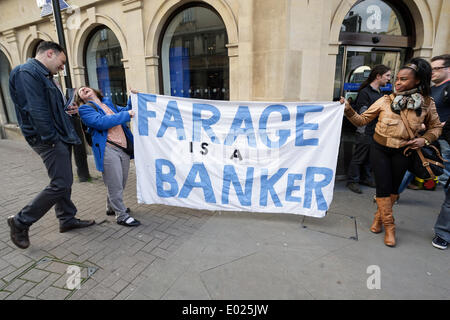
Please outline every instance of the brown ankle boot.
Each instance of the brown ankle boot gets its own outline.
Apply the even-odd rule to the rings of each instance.
[[[370,228],[370,231],[374,233],[380,233],[382,230],[382,223],[381,214],[379,208],[378,208],[374,215],[375,215],[373,222]]]
[[[374,214],[375,216],[372,224],[370,228],[370,231],[374,233],[380,233],[382,230],[382,222],[380,210],[378,209],[376,213]],[[391,194],[390,197],[392,205],[394,205],[397,200],[399,199],[399,195],[397,194]],[[374,197],[374,202],[376,202],[376,197]]]
[[[384,197],[382,198],[377,198],[377,203],[380,213],[381,213],[381,217],[385,231],[385,235],[384,240],[385,245],[392,247],[396,245],[395,236],[395,227],[392,209],[392,201],[391,197]]]
[[[390,196],[392,204],[393,205],[398,201],[400,197],[399,194],[391,194]]]

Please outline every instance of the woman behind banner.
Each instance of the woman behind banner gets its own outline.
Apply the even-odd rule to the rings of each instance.
[[[126,107],[120,107],[116,106],[108,99],[103,97],[99,91],[89,87],[80,87],[76,94],[75,103],[79,106],[78,111],[82,122],[87,126],[92,138],[92,149],[97,169],[102,172],[103,180],[107,188],[107,215],[115,215],[118,224],[131,227],[139,226],[140,222],[129,215],[130,210],[124,205],[123,198],[123,193],[127,180],[132,154],[133,136],[126,124],[133,117],[134,113],[131,109],[131,102],[130,98]]]
[[[403,177],[407,169],[408,158],[402,153],[408,145],[415,150],[438,139],[442,130],[441,125],[434,102],[430,97],[431,67],[427,61],[419,58],[414,58],[400,69],[395,80],[395,93],[384,96],[371,105],[369,109],[360,115],[352,109],[350,105],[345,100],[345,116],[356,126],[363,126],[379,116],[373,137],[370,156],[376,183],[376,201],[378,208],[370,230],[375,233],[381,232],[382,224],[385,229],[384,243],[392,248],[396,244],[395,233],[395,227],[392,207],[398,196],[398,190]],[[405,115],[416,138],[411,141],[400,113]],[[417,136],[423,123],[427,129],[421,137]]]

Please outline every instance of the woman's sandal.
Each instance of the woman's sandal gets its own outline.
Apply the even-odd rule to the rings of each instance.
[[[117,221],[117,224],[126,226],[131,227],[139,226],[141,224],[140,221],[137,220],[132,217],[129,217],[125,220],[121,221]]]

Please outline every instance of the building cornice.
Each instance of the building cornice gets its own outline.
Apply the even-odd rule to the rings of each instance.
[[[122,6],[122,10],[124,13],[140,9],[143,7],[143,4],[141,0],[124,0],[122,1],[121,2]]]

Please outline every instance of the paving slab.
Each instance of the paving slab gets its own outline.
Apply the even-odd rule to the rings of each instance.
[[[351,193],[342,181],[336,183],[334,197],[326,217],[320,219],[300,215],[196,210],[170,206],[137,204],[135,168],[132,161],[124,199],[135,217],[143,223],[139,228],[126,228],[115,223],[114,218],[105,215],[106,190],[100,173],[96,172],[92,156],[88,157],[93,181],[79,184],[75,175],[72,198],[78,209],[77,215],[85,219],[94,218],[98,224],[92,227],[60,234],[53,209],[30,228],[31,247],[24,250],[17,249],[10,241],[6,218],[28,203],[49,181],[41,159],[22,141],[0,140],[0,185],[5,186],[0,194],[0,228],[0,299],[71,299],[76,300],[99,299],[210,300],[233,299],[303,299],[450,299],[450,250],[443,251],[432,248],[433,227],[444,198],[442,187],[434,191],[405,190],[394,210],[397,228],[397,247],[388,249],[383,243],[383,234],[373,234],[368,230],[377,206],[373,202],[374,189],[362,186],[363,194]],[[83,270],[81,289],[75,291],[67,290],[67,268],[70,264],[87,266]],[[372,288],[377,283],[373,277],[378,269],[380,289]],[[95,273],[88,278],[87,267],[95,268]]]

